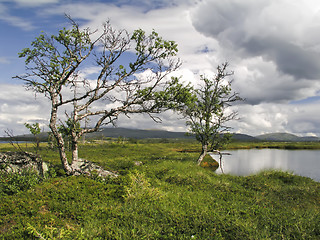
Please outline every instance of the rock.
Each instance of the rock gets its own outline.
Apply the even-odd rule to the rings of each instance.
[[[94,172],[99,176],[104,178],[108,176],[115,177],[119,176],[118,175],[110,171],[105,170],[101,167],[96,164],[84,159],[78,159],[78,161],[74,162],[71,167],[75,172],[74,176],[75,175],[79,175],[83,174],[90,175]]]
[[[48,171],[48,164],[42,161],[41,157],[40,157],[35,154],[27,152],[4,152],[0,154],[0,170],[8,172],[20,172],[26,170],[32,170],[39,174],[39,175],[43,177],[44,173]],[[79,159],[78,161],[74,162],[72,166],[71,166],[74,171],[74,175],[79,175],[83,174],[88,175],[92,175],[93,172],[99,176],[104,178],[108,176],[117,177],[118,175],[112,172],[105,170],[101,167],[87,160]]]
[[[48,171],[48,164],[42,161],[41,157],[40,157],[35,154],[27,152],[3,152],[1,153],[0,154],[0,168],[2,171],[11,172],[20,172],[26,170],[32,170],[39,174],[39,175],[43,177],[44,173]]]

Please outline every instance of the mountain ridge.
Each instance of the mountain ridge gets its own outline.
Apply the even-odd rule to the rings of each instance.
[[[195,136],[188,135],[184,132],[179,132],[169,131],[158,129],[134,129],[128,128],[114,127],[112,128],[102,128],[99,132],[91,133],[86,135],[86,139],[112,138],[116,138],[120,137],[129,138],[141,139],[150,138],[170,138],[187,139],[191,139]],[[247,134],[233,133],[233,140],[246,142],[263,141],[288,142],[311,142],[320,141],[320,138],[310,136],[300,137],[296,135],[289,133],[272,133],[264,134],[256,136],[252,136]],[[15,136],[14,139],[20,141],[32,141],[34,138],[34,136],[30,134]],[[46,141],[48,137],[48,133],[43,132],[39,136],[40,141]],[[0,137],[0,141],[8,141],[11,139],[8,137]]]
[[[254,137],[262,141],[266,141],[285,142],[308,142],[308,141],[312,142],[316,141],[320,141],[320,138],[311,136],[306,136],[300,137],[291,133],[280,132],[276,133],[269,133],[256,136]]]

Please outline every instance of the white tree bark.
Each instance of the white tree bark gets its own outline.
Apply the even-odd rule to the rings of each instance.
[[[204,144],[202,147],[202,150],[200,155],[197,161],[198,165],[200,165],[204,158],[207,154],[208,150],[208,145]]]

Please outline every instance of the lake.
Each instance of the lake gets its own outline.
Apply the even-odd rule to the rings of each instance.
[[[274,169],[292,172],[297,175],[309,177],[320,183],[320,150],[290,150],[268,149],[251,149],[247,150],[236,150],[224,151],[232,154],[230,155],[223,155],[222,162],[223,172],[240,176],[244,176],[257,173],[263,170]],[[212,155],[214,159],[218,160],[220,158],[216,155]],[[216,172],[221,173],[220,167]]]

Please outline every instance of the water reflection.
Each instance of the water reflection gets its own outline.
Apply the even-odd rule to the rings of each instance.
[[[320,150],[290,150],[268,149],[250,149],[248,150],[236,150],[228,151],[232,155],[224,155],[223,158],[222,165],[224,173],[228,173],[242,176],[251,174],[256,173],[263,170],[270,169],[276,169],[293,172],[298,175],[309,177],[317,181],[320,181]],[[218,159],[216,155],[214,155],[213,158]],[[215,172],[221,172],[220,168]]]

